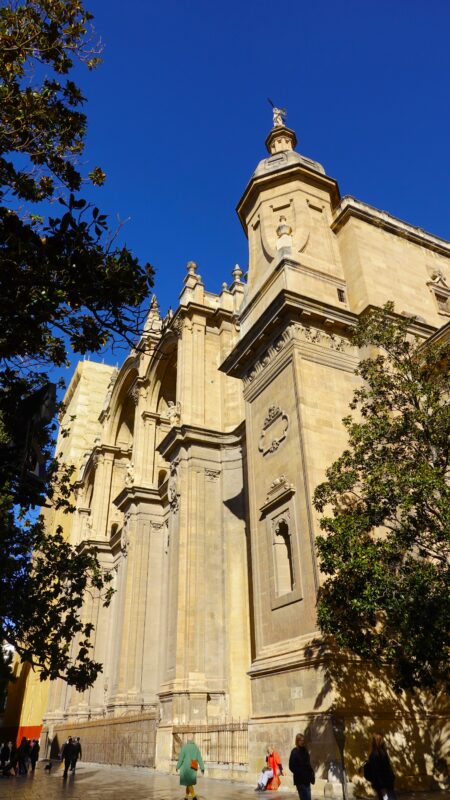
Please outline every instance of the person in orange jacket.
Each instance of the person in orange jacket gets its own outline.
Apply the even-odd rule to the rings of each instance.
[[[258,778],[258,782],[255,791],[276,790],[280,784],[280,775],[283,775],[283,769],[280,756],[273,748],[272,746],[268,746],[266,753],[266,767],[263,769]]]

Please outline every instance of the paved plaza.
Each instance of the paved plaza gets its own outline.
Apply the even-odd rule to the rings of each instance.
[[[11,778],[0,778],[0,800],[59,800],[63,798],[74,800],[179,800],[184,797],[184,789],[179,786],[178,776],[159,773],[149,769],[112,767],[84,764],[78,764],[75,776],[69,774],[68,780],[63,780],[61,767],[55,762],[50,775],[44,771],[44,762],[37,765],[35,775]],[[197,784],[199,800],[236,800],[243,797],[252,800],[257,796],[252,787],[235,782],[210,779],[200,776]],[[271,793],[271,800],[282,797],[286,800],[299,800],[296,792]]]
[[[35,775],[11,778],[0,778],[0,800],[60,800],[66,798],[72,800],[182,800],[185,791],[179,786],[178,776],[159,773],[152,770],[91,765],[82,763],[78,765],[76,775],[63,780],[62,771],[56,762],[50,774],[44,772],[44,763],[37,765]],[[198,784],[198,800],[251,800],[261,796],[254,793],[254,788],[241,783],[211,779],[200,777]],[[417,794],[399,795],[400,800],[450,800],[450,793]],[[272,800],[299,800],[296,792],[284,790],[280,792],[271,792],[264,795]],[[286,778],[285,783],[291,787],[290,778]],[[314,793],[314,800],[324,795]]]

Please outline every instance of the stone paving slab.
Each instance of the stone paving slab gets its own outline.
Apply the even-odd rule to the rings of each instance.
[[[0,800],[181,800],[184,796],[184,789],[180,787],[177,776],[160,773],[147,769],[136,769],[124,767],[109,767],[79,763],[75,775],[70,775],[65,782],[62,776],[62,770],[56,762],[50,774],[44,772],[44,763],[40,762],[34,775],[0,778]],[[255,800],[262,796],[255,793],[253,787],[236,782],[210,779],[200,776],[197,784],[199,800]],[[399,800],[450,800],[450,792],[429,794],[419,793],[399,796]],[[291,791],[265,793],[266,800],[298,800],[298,793]],[[313,799],[323,798],[322,794],[313,793]]]

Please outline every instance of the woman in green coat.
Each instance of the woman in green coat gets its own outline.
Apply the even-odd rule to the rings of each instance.
[[[196,796],[194,786],[196,785],[198,768],[204,774],[204,763],[199,749],[194,740],[193,735],[190,735],[181,750],[176,769],[180,771],[180,785],[185,786],[186,790],[185,798],[192,798],[192,800],[196,800]],[[197,769],[194,769],[195,765],[197,765]]]

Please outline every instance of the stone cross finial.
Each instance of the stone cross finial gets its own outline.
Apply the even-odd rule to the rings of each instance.
[[[144,334],[147,334],[151,331],[159,331],[161,328],[161,319],[160,315],[158,302],[155,294],[153,294],[150,304],[149,310],[145,324],[144,329]]]

